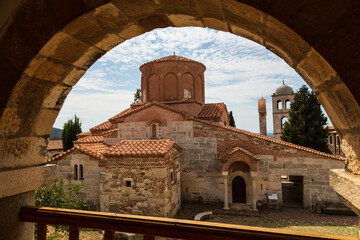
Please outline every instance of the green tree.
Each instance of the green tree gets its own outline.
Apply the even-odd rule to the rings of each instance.
[[[283,125],[281,138],[282,140],[325,152],[329,152],[327,142],[328,134],[328,128],[326,127],[327,119],[321,110],[321,106],[314,92],[309,90],[304,84],[299,90],[295,93],[294,100],[291,104],[289,114],[290,120]]]
[[[75,184],[70,181],[67,190],[64,184],[64,179],[61,177],[56,179],[52,185],[37,189],[35,192],[35,206],[54,207],[58,208],[79,209],[84,209],[87,205],[86,199],[80,199],[79,196],[80,193],[85,184]]]
[[[134,95],[134,102],[132,103],[136,103],[141,102],[142,99],[140,98],[142,98],[141,93],[141,89],[137,88],[139,89],[136,89],[136,91]]]
[[[74,120],[72,119],[70,119],[64,124],[62,134],[63,150],[65,151],[72,148],[73,146],[73,141],[77,140],[77,139],[76,135],[82,132],[81,125],[81,123],[79,119],[75,114],[74,116]]]
[[[232,111],[230,111],[229,115],[230,121],[229,122],[229,126],[236,127],[235,121],[233,115]]]

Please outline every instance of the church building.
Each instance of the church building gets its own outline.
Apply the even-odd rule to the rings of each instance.
[[[171,55],[148,62],[140,66],[142,101],[131,106],[102,123],[79,135],[74,148],[52,158],[51,162],[56,163],[58,175],[77,183],[87,182],[83,195],[88,199],[90,209],[112,212],[160,216],[174,216],[178,210],[182,200],[205,202],[222,202],[225,209],[243,207],[256,210],[257,201],[266,202],[269,195],[276,196],[280,205],[288,206],[293,205],[307,208],[323,204],[341,204],[336,193],[329,187],[329,169],[344,168],[344,159],[340,156],[332,155],[262,135],[229,126],[229,117],[225,103],[205,103],[204,73],[207,68],[201,63],[181,56]],[[280,97],[276,101],[280,101],[286,109],[292,93],[280,91],[274,93]],[[263,107],[258,107],[264,117]]]

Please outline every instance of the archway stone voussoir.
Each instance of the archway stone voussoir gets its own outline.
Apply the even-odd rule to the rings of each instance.
[[[155,14],[153,15],[147,16],[143,18],[137,20],[138,25],[146,32],[150,31],[157,28],[164,28],[168,27],[173,26],[172,22],[170,20],[166,15],[160,14]]]
[[[93,59],[88,59],[89,55],[98,55],[98,59],[104,52],[89,45],[84,42],[74,38],[68,34],[60,31],[41,49],[39,53],[44,56],[57,60],[65,64],[74,65],[81,68],[86,69],[94,62]]]
[[[20,137],[18,138],[0,138],[0,158],[2,159],[0,162],[0,169],[14,169],[29,166],[35,166],[47,163],[46,162],[47,140],[43,137]]]
[[[196,17],[187,15],[179,14],[169,14],[171,15],[167,15],[167,16],[176,28],[177,27],[185,27],[189,26],[194,27],[204,27],[203,22],[202,24],[201,20]]]
[[[139,0],[135,1],[121,0],[112,0],[112,3],[122,12],[127,15],[130,19],[142,18],[145,16],[151,15],[157,11],[160,7],[159,3],[158,5],[154,0]]]
[[[298,63],[306,56],[306,54],[310,49],[310,45],[291,29],[271,16],[267,16],[264,20],[266,25],[264,37],[264,46],[268,49],[284,59],[288,63],[290,67],[295,68]]]
[[[129,18],[112,3],[109,3],[97,8],[93,11],[89,13],[95,20],[101,26],[108,31],[116,34],[123,30],[125,26],[127,26],[130,22]]]
[[[22,121],[20,117],[19,118],[18,109],[16,108],[5,108],[2,113],[0,120],[0,138],[7,136],[15,135],[18,132],[22,125]]]
[[[336,77],[336,73],[330,65],[320,55],[315,49],[311,48],[304,58],[300,62],[295,69],[306,82],[311,86],[314,91],[321,85],[326,81],[328,81]]]
[[[223,21],[225,21],[225,18],[222,9],[222,2],[219,0],[203,0],[199,1],[196,1],[196,6],[202,18],[208,18],[217,19]]]
[[[227,31],[229,31],[227,23],[223,21],[213,18],[203,18],[204,26],[207,27],[221,31],[229,32]]]
[[[57,85],[55,86],[49,90],[44,99],[42,106],[43,108],[56,109],[60,111],[61,108],[67,96],[70,92],[72,88],[73,87],[70,87],[62,85]]]
[[[58,115],[59,111],[60,110],[52,109],[41,109],[38,113],[35,119],[32,131],[32,135],[35,136],[50,136],[52,129],[52,127]]]
[[[119,33],[119,36],[125,40],[127,40],[140,35],[144,33],[144,32],[139,26],[132,24],[128,26],[123,30]]]
[[[71,70],[71,67],[52,60],[46,57],[37,55],[31,62],[30,62],[28,66],[25,70],[24,73],[31,77],[47,81],[54,82],[60,82],[66,74],[68,72]]]
[[[85,70],[75,67],[64,77],[63,82],[63,83],[69,86],[74,86],[86,72]]]

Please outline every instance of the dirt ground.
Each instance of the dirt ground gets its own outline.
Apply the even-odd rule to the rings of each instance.
[[[232,215],[230,211],[225,213],[222,209],[222,204],[213,204],[209,205],[205,204],[183,204],[181,211],[178,215],[178,218],[187,219],[194,219],[195,215],[198,213],[206,211],[213,211],[218,213],[214,214],[210,218],[205,221],[252,226],[264,227],[309,232],[325,233],[328,234],[350,236],[358,237],[359,228],[358,225],[358,216],[320,214],[314,213],[308,210],[297,208],[290,208],[277,210],[273,209],[269,209],[258,212],[260,213],[248,216],[240,215],[234,211]]]

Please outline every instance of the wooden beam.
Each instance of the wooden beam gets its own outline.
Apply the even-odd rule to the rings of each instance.
[[[37,240],[46,240],[47,238],[47,225],[43,223],[38,223],[37,226]]]
[[[313,233],[256,227],[228,224],[204,222],[166,218],[152,217],[99,212],[41,207],[22,207],[20,211],[20,220],[27,222],[37,222],[45,224],[72,226],[83,228],[101,229],[107,231],[115,231],[135,233],[139,234],[165,237],[181,239],[205,239],[209,240],[238,239],[266,240],[287,239],[299,239],[303,240],[326,239],[347,239],[356,240],[357,238],[352,237]]]

